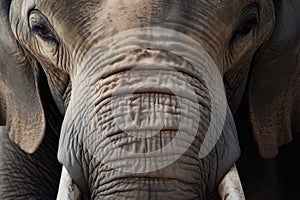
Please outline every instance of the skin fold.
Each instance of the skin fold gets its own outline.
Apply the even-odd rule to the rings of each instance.
[[[84,199],[218,199],[217,190],[220,182],[226,173],[240,157],[240,152],[238,134],[251,135],[259,158],[264,159],[276,156],[278,147],[291,141],[293,136],[300,129],[296,122],[299,118],[297,102],[299,79],[298,61],[299,53],[298,24],[299,15],[296,11],[300,4],[295,1],[266,0],[262,1],[239,0],[211,1],[198,0],[178,1],[144,0],[58,1],[28,0],[24,1],[2,0],[0,6],[0,61],[0,121],[2,128],[0,140],[0,199],[21,199],[25,197],[36,199],[53,199],[58,190],[61,162],[81,191]],[[287,71],[281,67],[285,58],[289,58]],[[243,121],[237,117],[242,109],[247,119]],[[297,27],[293,30],[283,31],[281,27],[291,27]],[[274,81],[278,90],[271,87]],[[286,56],[286,50],[293,53]]]

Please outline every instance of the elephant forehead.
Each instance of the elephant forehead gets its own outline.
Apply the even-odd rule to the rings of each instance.
[[[74,1],[61,1],[37,1],[35,6],[39,9],[47,16],[60,36],[64,37],[68,44],[89,39],[93,39],[97,40],[117,33],[128,29],[149,26],[180,26],[190,27],[189,29],[201,28],[213,31],[209,26],[213,26],[215,30],[218,27],[224,30],[231,30],[233,25],[232,21],[239,13],[242,7],[244,7],[249,0],[239,1],[232,1],[226,0],[220,1],[194,0],[184,1],[174,0],[170,1],[154,0],[121,0],[123,1],[116,0],[86,1],[82,0]],[[215,34],[221,34],[217,30]],[[199,33],[201,30],[197,30]],[[183,29],[178,29],[183,31]]]
[[[224,1],[216,1],[196,0],[182,1],[176,0],[168,1],[156,0],[152,1],[148,0],[110,0],[88,1],[84,0],[70,1],[36,1],[37,6],[44,10],[49,16],[56,15],[58,21],[67,21],[66,25],[74,28],[78,21],[87,18],[100,18],[103,23],[113,22],[120,20],[123,22],[133,23],[140,22],[144,25],[152,22],[154,17],[162,19],[163,15],[178,13],[178,15],[195,15],[195,11],[199,12],[209,11],[205,14],[215,16],[219,14],[224,15],[234,15],[235,10],[240,10],[240,1],[233,2],[228,0]],[[173,14],[171,17],[176,17]],[[206,16],[202,16],[203,19]],[[98,26],[101,23],[100,20]],[[228,12],[230,7],[230,12]]]

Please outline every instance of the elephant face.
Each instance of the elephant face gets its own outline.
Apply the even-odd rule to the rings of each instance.
[[[273,31],[277,24],[275,17],[276,12],[285,6],[276,5],[271,1],[191,1],[153,1],[139,0],[117,1],[113,0],[93,1],[13,1],[2,2],[1,15],[1,35],[6,35],[1,40],[0,102],[4,115],[0,117],[1,121],[5,121],[11,139],[25,151],[31,153],[37,149],[43,138],[45,127],[45,118],[57,121],[54,114],[45,113],[43,108],[50,103],[40,94],[44,90],[49,90],[59,111],[64,118],[61,130],[58,157],[82,191],[92,198],[109,197],[125,197],[136,198],[147,195],[149,198],[174,197],[209,198],[222,178],[239,156],[239,147],[232,114],[237,110],[246,88],[252,103],[253,125],[259,124],[257,99],[252,86],[246,84],[261,78],[257,68],[265,59],[259,57],[270,45],[269,41],[276,41],[280,34]],[[256,133],[263,133],[264,129],[259,126]],[[274,153],[266,151],[266,156]]]

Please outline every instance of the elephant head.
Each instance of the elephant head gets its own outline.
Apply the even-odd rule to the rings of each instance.
[[[45,132],[47,118],[52,122],[47,128],[60,130],[58,158],[83,193],[90,198],[136,198],[140,197],[157,198],[210,198],[225,174],[239,157],[239,146],[233,117],[245,93],[249,99],[249,109],[254,132],[262,157],[274,156],[278,146],[290,141],[291,133],[298,128],[294,120],[298,118],[296,100],[293,96],[297,91],[299,43],[297,36],[299,15],[296,11],[300,6],[296,1],[247,0],[219,1],[190,0],[186,1],[133,0],[121,1],[111,0],[87,1],[1,0],[0,41],[0,124],[6,126],[10,139],[27,153],[33,153],[38,149]],[[289,61],[287,74],[281,64],[288,55],[285,47],[293,53]],[[284,29],[288,22],[296,26],[294,31]],[[275,81],[278,90],[270,89]],[[63,123],[60,129],[61,120],[55,116],[63,116]],[[288,102],[288,109],[283,107],[283,102]],[[292,43],[286,38],[292,38]]]

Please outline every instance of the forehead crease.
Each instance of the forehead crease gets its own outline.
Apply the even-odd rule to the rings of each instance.
[[[243,7],[252,2],[252,0],[205,0],[205,2],[209,5],[218,9],[221,10],[228,12],[232,12],[235,9],[239,9]]]
[[[60,27],[63,25],[66,29],[60,31],[69,30],[75,31],[76,29],[81,27],[83,22],[89,23],[85,20],[92,16],[96,16],[100,11],[102,3],[102,0],[75,0],[77,1],[71,0],[54,0],[40,1],[37,2],[37,7],[41,7],[43,11],[49,18],[54,26],[55,27]]]
[[[101,7],[102,3],[108,4],[106,3],[113,0],[75,0],[77,1],[71,0],[52,0],[42,1],[38,0],[36,4],[43,4],[43,7],[47,9],[50,14],[52,10],[52,12],[60,17],[63,17],[67,15],[71,16],[75,18],[87,12],[91,13],[99,11]],[[202,1],[185,0],[184,3],[187,4],[195,4],[199,3],[203,5],[207,5],[212,8],[213,7],[221,12],[226,12],[231,10],[235,8],[239,8],[241,5],[245,5],[248,3],[252,2],[252,0],[200,0]],[[146,0],[133,0],[135,1],[129,0],[121,0],[120,3],[130,4],[130,3],[134,4],[138,2],[144,2],[146,6],[151,6],[151,4],[156,4],[161,0],[154,0],[150,1]],[[182,2],[177,0],[174,0],[169,2],[171,4],[175,2]],[[166,2],[163,3],[166,4]]]
[[[67,22],[66,24],[72,26],[79,22],[83,19],[89,16],[97,16],[100,11],[102,6],[111,4],[115,0],[75,0],[52,0],[42,1],[38,0],[36,4],[40,4],[43,9],[46,9],[47,14],[54,17],[57,20],[61,22]],[[196,1],[190,0],[174,0],[169,2],[171,7],[172,3],[186,4],[184,5],[190,4],[195,6],[206,7],[212,11],[211,13],[213,13],[226,16],[235,15],[239,12],[240,8],[251,2],[251,0],[201,0]],[[147,6],[155,8],[156,4],[162,1],[158,0],[121,0],[119,4],[127,4],[127,6],[131,4],[135,4],[138,2],[143,2]],[[161,4],[169,4],[166,2],[162,2]]]
[[[155,13],[154,9],[162,9],[156,6],[164,6],[162,12],[168,13],[167,9],[170,9],[176,5],[185,10],[188,15],[196,15],[200,13],[205,14],[212,24],[218,21],[219,25],[227,25],[229,21],[234,20],[237,16],[242,8],[253,0],[172,0],[168,1],[156,0],[82,0],[50,0],[44,1],[38,0],[36,5],[40,6],[53,21],[52,22],[55,27],[61,27],[62,25],[66,28],[58,30],[63,34],[70,36],[70,32],[67,30],[72,30],[72,35],[78,37],[84,33],[88,32],[90,28],[96,26],[92,23],[101,23],[106,21],[104,20],[96,20],[100,17],[99,13],[105,14],[113,12],[116,18],[110,19],[114,21],[121,20],[126,20],[121,16],[116,17],[121,13],[117,10],[122,7],[130,8],[127,13],[127,19],[131,15],[136,15],[137,13],[129,13],[132,11],[138,12],[136,10],[142,6],[137,4],[142,4],[147,7],[151,7],[151,14]],[[88,20],[91,16],[94,22]],[[131,22],[136,18],[130,18]],[[141,14],[148,14],[141,11]],[[218,20],[221,18],[225,20],[222,21]],[[157,16],[163,16],[162,14]]]
[[[92,8],[96,7],[100,7],[102,1],[95,1],[78,0],[74,1],[66,0],[49,0],[45,1],[38,1],[37,4],[41,6],[48,14],[53,15],[60,18],[64,18],[66,16],[72,17],[76,17],[81,15],[87,12],[89,12],[89,13],[93,11]],[[96,5],[97,2],[100,5]]]

